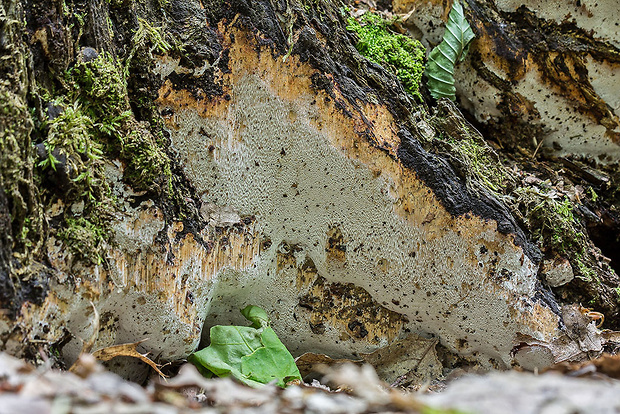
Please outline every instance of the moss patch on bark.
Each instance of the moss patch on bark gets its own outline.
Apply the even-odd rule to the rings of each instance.
[[[419,41],[389,30],[390,22],[371,12],[366,12],[357,20],[351,16],[347,20],[347,29],[356,33],[359,38],[356,48],[363,55],[374,62],[380,64],[395,74],[409,93],[421,100],[419,89],[424,69],[425,48]]]

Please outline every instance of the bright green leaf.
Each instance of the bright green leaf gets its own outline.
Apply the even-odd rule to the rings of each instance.
[[[449,17],[442,42],[430,52],[425,74],[428,80],[427,83],[432,96],[436,99],[445,97],[454,101],[456,89],[455,87],[454,70],[456,63],[461,61],[465,58],[470,42],[474,39],[475,35],[464,15],[463,7],[458,1],[454,1]]]
[[[294,359],[269,325],[269,318],[264,310],[255,306],[248,306],[241,311],[244,316],[253,323],[252,327],[228,326],[213,326],[210,331],[211,344],[206,348],[191,355],[187,360],[198,367],[199,371],[208,377],[212,374],[220,377],[233,376],[241,382],[252,387],[256,387],[275,380],[278,385],[283,387],[289,381],[293,379],[301,380],[301,376],[295,364]]]
[[[296,379],[301,379],[299,371],[292,356],[279,339],[271,327],[265,327],[261,335],[261,340],[264,346],[258,349],[252,354],[245,356],[241,359],[241,371],[251,379],[261,383],[267,383],[276,380],[278,386],[284,387],[289,380]]]

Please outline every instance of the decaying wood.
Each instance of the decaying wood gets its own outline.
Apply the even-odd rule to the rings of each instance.
[[[589,4],[565,0],[544,2],[535,0],[463,0],[468,18],[477,36],[469,57],[455,75],[462,105],[472,111],[478,121],[488,127],[488,134],[509,148],[522,147],[533,153],[540,143],[546,151],[558,155],[570,155],[588,158],[598,163],[617,164],[620,158],[619,88],[615,78],[620,75],[620,36],[617,19],[613,16],[618,4],[612,0],[602,0]],[[405,0],[393,0],[393,12],[408,17],[403,24],[431,45],[439,44],[451,2],[439,1],[420,2]]]
[[[589,322],[577,333],[567,331],[555,294],[538,279],[542,253],[502,198],[479,183],[464,163],[429,143],[443,134],[457,140],[464,134],[485,146],[482,136],[451,104],[441,102],[435,111],[413,100],[392,74],[358,54],[339,5],[328,2],[206,2],[173,0],[157,7],[133,2],[111,2],[88,11],[83,32],[74,32],[59,3],[53,7],[3,2],[5,14],[28,22],[20,32],[3,31],[32,62],[19,67],[30,75],[20,80],[23,91],[9,91],[24,104],[27,89],[67,87],[58,75],[91,52],[85,46],[127,63],[129,112],[146,135],[160,133],[171,174],[168,182],[136,189],[123,154],[107,154],[101,162],[114,205],[101,262],[84,260],[61,234],[67,219],[81,216],[85,204],[58,193],[47,180],[21,216],[44,214],[48,228],[39,225],[32,249],[19,239],[24,223],[13,220],[10,235],[0,235],[0,276],[3,286],[0,337],[2,348],[21,356],[33,356],[39,344],[48,343],[70,365],[81,352],[80,338],[96,337],[95,349],[151,338],[141,346],[163,361],[179,361],[195,350],[211,325],[241,323],[236,310],[252,303],[266,309],[279,336],[293,353],[320,352],[338,358],[400,346],[412,332],[425,336],[433,346],[413,359],[429,361],[433,373],[441,373],[435,343],[445,357],[501,369],[523,362],[529,368],[599,352],[608,340]],[[509,120],[497,118],[497,132],[515,118],[526,131],[544,129],[523,112],[532,106],[511,83],[498,107],[515,108]],[[128,43],[138,29],[159,28],[176,47],[154,43],[143,50],[143,63],[130,65],[126,60],[137,49]],[[606,125],[608,135],[614,131],[615,116],[593,95],[581,103],[582,116]],[[23,178],[29,185],[0,191],[0,229],[9,227],[9,207],[23,193],[37,190],[32,177]],[[495,39],[481,4],[471,1],[467,10],[480,34],[477,53],[482,53],[487,38]],[[30,92],[37,119],[44,120],[45,95]],[[18,131],[28,153],[20,159],[34,165],[28,130]],[[551,277],[562,261],[548,261],[545,270]],[[525,79],[522,62],[509,67]],[[522,11],[512,17],[526,21],[531,15]],[[571,88],[585,95],[592,87]],[[474,106],[476,116],[484,118],[484,110]],[[125,367],[125,374],[137,373],[135,367]],[[22,262],[8,260],[15,252]],[[474,76],[486,79],[482,70]]]

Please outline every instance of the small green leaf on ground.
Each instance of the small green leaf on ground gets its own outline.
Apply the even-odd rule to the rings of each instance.
[[[242,315],[247,319],[253,323],[252,327],[257,328],[257,329],[261,327],[270,325],[270,320],[266,312],[261,308],[253,305],[249,305],[241,310]]]
[[[269,325],[270,321],[265,311],[257,306],[248,306],[241,311],[245,318],[253,323],[252,327],[230,326],[215,326],[211,328],[210,335],[211,345],[189,356],[188,361],[196,365],[201,373],[208,377],[215,375],[221,377],[232,376],[241,382],[252,387],[257,387],[270,382],[275,381],[277,385],[283,387],[292,380],[301,380],[301,376],[292,356]]]

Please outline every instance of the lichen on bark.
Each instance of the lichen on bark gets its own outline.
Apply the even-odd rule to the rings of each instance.
[[[33,261],[40,253],[44,240],[45,222],[41,207],[34,170],[34,154],[31,144],[31,132],[33,128],[32,113],[28,105],[29,81],[32,77],[28,56],[28,46],[22,41],[23,25],[23,9],[20,1],[6,1],[0,4],[0,35],[4,41],[0,44],[0,51],[3,57],[0,64],[0,135],[0,226],[0,306],[8,311],[8,317],[14,317],[25,299],[39,304],[47,291],[47,281],[37,276],[31,265]],[[6,332],[0,339],[6,339]]]

